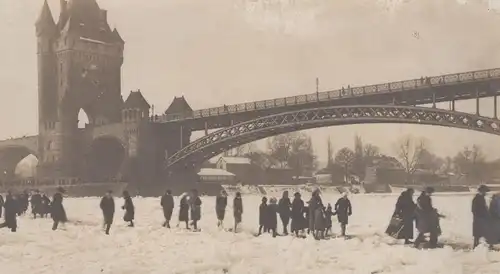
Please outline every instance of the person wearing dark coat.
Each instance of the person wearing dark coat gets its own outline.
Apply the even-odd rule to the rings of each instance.
[[[289,198],[289,194],[288,191],[284,191],[283,194],[282,198],[279,200],[278,205],[278,209],[283,228],[283,233],[288,236],[288,225],[290,221],[291,213],[291,202]]]
[[[235,197],[233,201],[233,205],[234,225],[234,233],[236,233],[236,230],[239,223],[241,223],[242,219],[243,209],[243,204],[241,194],[240,192],[237,192]]]
[[[0,193],[0,218],[2,217],[3,207],[3,206],[5,202],[3,197]]]
[[[42,218],[48,217],[47,216],[50,212],[50,206],[51,202],[49,198],[46,194],[43,194],[41,198],[41,213],[40,213]]]
[[[309,236],[311,229],[310,231],[309,225],[311,221],[310,213],[309,208],[308,206],[304,206],[303,211],[304,218],[305,222],[305,226],[307,229],[307,233]]]
[[[115,211],[115,204],[114,200],[112,196],[112,191],[108,191],[105,196],[101,199],[100,206],[101,209],[103,214],[105,230],[105,235],[109,235],[110,228],[113,222],[114,215]]]
[[[227,205],[227,194],[225,190],[222,190],[220,194],[216,198],[216,202],[215,209],[218,221],[218,225],[217,226],[222,228],[223,226],[223,222],[225,217],[225,213]]]
[[[38,213],[41,217],[42,215],[41,208],[42,198],[39,192],[39,190],[35,190],[35,194],[32,195],[30,201],[31,205],[32,213],[35,219],[36,219]]]
[[[201,208],[202,202],[200,198],[196,189],[193,189],[191,194],[190,205],[191,213],[190,211],[192,224],[194,230],[198,230],[198,222],[201,218]]]
[[[488,187],[484,185],[478,187],[478,192],[473,199],[472,206],[471,210],[473,215],[473,248],[477,247],[481,238],[488,238],[488,232],[490,221],[490,216],[486,202],[485,197],[486,193],[490,191]]]
[[[349,216],[353,215],[352,214],[352,207],[350,201],[347,196],[347,192],[344,192],[341,198],[339,198],[335,205],[335,212],[337,216],[339,222],[341,226],[341,236],[346,236],[346,227],[348,223]]]
[[[309,213],[308,212],[309,226],[308,231],[312,231],[312,232],[316,231],[314,226],[316,222],[314,218],[315,218],[315,213],[317,208],[323,208],[323,204],[320,195],[320,191],[321,190],[317,189],[313,191],[312,196],[308,203],[308,207]]]
[[[131,197],[128,191],[123,191],[124,204],[122,207],[122,209],[126,211],[125,212],[123,219],[125,222],[129,222],[129,227],[134,227],[135,212],[135,208]]]
[[[411,244],[410,239],[413,239],[414,235],[413,236],[414,226],[416,204],[413,200],[414,191],[411,187],[401,193],[397,201],[393,215],[402,219],[403,225],[402,229],[397,238],[400,239],[404,239],[404,244]]]
[[[178,228],[180,222],[185,222],[186,228],[187,229],[189,229],[189,206],[188,195],[187,193],[183,193],[181,196],[179,208],[179,213],[178,217],[179,222],[177,225]]]
[[[414,247],[418,248],[423,241],[426,233],[430,233],[429,244],[430,247],[433,248],[437,246],[438,237],[441,232],[439,222],[439,218],[445,216],[439,215],[437,211],[433,206],[431,197],[434,192],[434,188],[428,186],[420,195],[417,199],[417,204],[416,213],[417,221],[416,219],[418,234],[414,243]]]
[[[23,214],[27,214],[26,213],[29,207],[29,202],[30,198],[28,193],[25,189],[22,194],[19,195],[20,211],[19,215]]]
[[[3,206],[5,210],[4,219],[4,223],[0,224],[0,228],[6,227],[10,229],[11,229],[12,233],[17,231],[17,217],[19,210],[20,205],[17,199],[17,196],[13,195],[9,192],[6,196]]]
[[[268,208],[267,202],[267,198],[263,196],[262,201],[259,207],[259,226],[258,235],[262,235],[262,231],[266,232],[268,231],[267,222],[266,224],[267,216],[266,218],[267,212],[267,206]]]
[[[51,216],[53,220],[53,223],[52,230],[57,230],[59,223],[63,224],[67,222],[67,217],[63,204],[63,195],[65,192],[64,188],[59,187],[53,197],[52,202],[50,206]]]
[[[165,194],[165,195],[162,196],[161,201],[160,203],[162,208],[165,221],[163,224],[163,228],[164,227],[170,228],[170,222],[172,215],[174,207],[174,198],[173,198],[171,190],[167,190]]]
[[[265,215],[266,217],[266,226],[268,230],[268,231],[272,233],[272,237],[276,237],[277,235],[277,222],[278,222],[277,218],[278,210],[277,199],[273,197],[270,200],[270,204],[267,206],[266,211],[267,211]]]
[[[324,236],[328,236],[332,229],[332,217],[335,215],[330,204],[328,204],[324,214],[325,214],[325,229]]]
[[[298,236],[299,232],[299,231],[303,231],[306,226],[306,220],[304,217],[304,203],[299,192],[298,192],[294,194],[294,199],[291,206],[291,232]]]

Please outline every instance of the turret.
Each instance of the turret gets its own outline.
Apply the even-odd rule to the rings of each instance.
[[[143,96],[139,89],[138,91],[131,91],[128,97],[125,101],[122,110],[122,122],[137,122],[149,118],[149,113],[150,105]]]
[[[68,4],[66,0],[60,0],[60,11],[59,20],[57,24],[58,29],[61,30],[65,25],[67,21],[69,16],[68,11]]]
[[[47,2],[47,0],[45,0],[42,9],[38,18],[35,24],[37,37],[53,38],[54,36],[57,32],[57,28],[54,20],[49,6]]]
[[[172,119],[180,119],[191,116],[193,111],[189,104],[187,102],[184,96],[180,96],[182,97],[175,97],[170,105],[164,113],[166,115]]]

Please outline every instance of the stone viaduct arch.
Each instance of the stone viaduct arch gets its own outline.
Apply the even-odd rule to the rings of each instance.
[[[28,155],[32,155],[39,158],[38,151],[38,141],[36,136],[27,137],[5,140],[0,142],[0,176],[1,180],[7,180],[15,177],[15,172],[18,165],[20,161],[27,157]]]

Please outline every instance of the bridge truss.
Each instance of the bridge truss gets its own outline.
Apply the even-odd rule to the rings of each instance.
[[[353,106],[337,106],[299,110],[262,117],[237,124],[214,132],[194,141],[171,156],[167,161],[166,165],[167,169],[180,165],[197,165],[226,150],[261,139],[285,133],[314,128],[343,125],[374,123],[393,123],[430,125],[466,129],[492,134],[500,135],[500,120],[457,111],[424,107],[373,105],[357,105]]]

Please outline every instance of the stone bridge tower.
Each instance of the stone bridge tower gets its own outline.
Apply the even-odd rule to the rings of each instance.
[[[78,112],[83,109],[89,118],[88,128],[121,122],[123,101],[121,94],[121,68],[123,61],[124,42],[116,29],[111,29],[107,21],[107,11],[100,9],[95,0],[61,0],[61,10],[58,22],[55,22],[46,0],[36,24],[38,64],[39,127],[38,152],[39,161],[38,176],[42,178],[78,177],[82,169],[82,155],[85,144],[86,129],[78,129]]]

